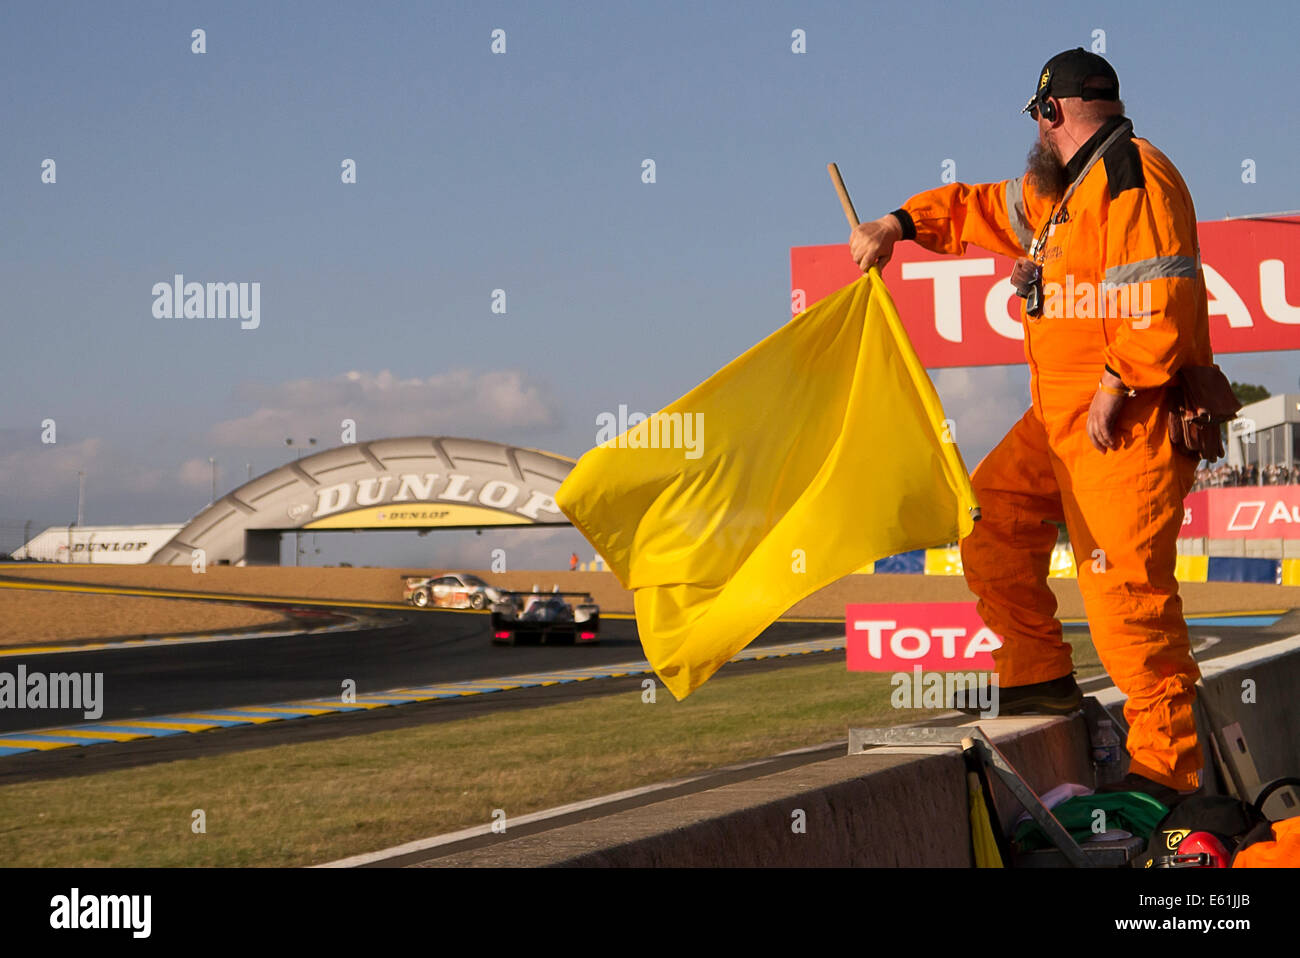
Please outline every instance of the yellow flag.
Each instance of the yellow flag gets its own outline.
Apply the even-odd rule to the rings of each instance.
[[[647,659],[678,700],[687,696],[797,601],[877,559],[907,550],[941,545],[965,536],[973,525],[974,491],[933,387],[917,358],[877,269],[814,305],[662,411],[583,455],[556,494],[558,505],[634,595],[636,621]]]

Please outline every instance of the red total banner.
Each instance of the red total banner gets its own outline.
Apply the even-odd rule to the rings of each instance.
[[[1185,499],[1185,513],[1180,537],[1185,538],[1237,539],[1300,539],[1300,485],[1231,487],[1202,490],[1193,493]]]
[[[883,603],[846,605],[846,657],[848,671],[906,672],[917,666],[929,672],[993,671],[992,651],[1001,646],[1001,638],[982,622],[973,601],[941,603]]]
[[[1024,363],[1021,303],[1009,281],[1013,260],[972,247],[960,258],[932,253],[911,242],[902,242],[882,273],[923,366],[930,368]],[[1199,223],[1199,235],[1208,296],[1212,347],[1218,353],[1300,349],[1300,216]],[[846,244],[791,248],[793,315],[861,276]]]

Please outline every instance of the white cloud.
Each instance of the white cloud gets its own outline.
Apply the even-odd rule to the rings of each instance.
[[[212,480],[212,465],[207,459],[197,458],[191,458],[182,463],[177,473],[177,477],[180,483],[186,487],[198,489],[210,489]],[[220,482],[220,464],[218,463],[218,477]]]
[[[85,495],[88,504],[125,493],[150,493],[164,487],[167,477],[161,469],[141,467],[136,457],[98,437],[42,444],[36,431],[32,430],[30,436],[7,435],[0,447],[0,488],[4,489],[6,498],[24,503],[36,500],[51,504],[48,508],[74,515],[78,491],[78,471],[85,471]]]
[[[358,440],[395,436],[441,434],[492,437],[507,429],[552,429],[560,420],[558,405],[544,385],[515,370],[477,372],[454,370],[424,378],[400,378],[385,369],[379,373],[352,371],[327,379],[299,379],[277,384],[244,384],[236,389],[236,399],[257,405],[248,415],[216,423],[208,433],[210,441],[221,446],[250,447],[282,444],[286,437],[320,436],[324,448],[337,444],[343,419],[355,420]]]
[[[1028,369],[1022,366],[1001,366],[997,367],[951,368],[936,370],[931,377],[939,394],[947,417],[955,421],[956,441],[968,468],[973,471],[977,464],[1005,435],[1029,408]]]

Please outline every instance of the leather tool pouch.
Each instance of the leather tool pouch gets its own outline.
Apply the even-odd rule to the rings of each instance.
[[[1183,367],[1171,382],[1169,390],[1169,430],[1172,443],[1179,453],[1212,462],[1225,455],[1219,425],[1235,418],[1242,405],[1232,391],[1230,382],[1217,365]]]

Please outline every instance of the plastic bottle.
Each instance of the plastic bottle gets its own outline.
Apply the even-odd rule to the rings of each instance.
[[[1112,721],[1103,719],[1098,722],[1097,738],[1093,744],[1093,761],[1096,778],[1096,788],[1118,781],[1123,777],[1122,754],[1122,743]]]

